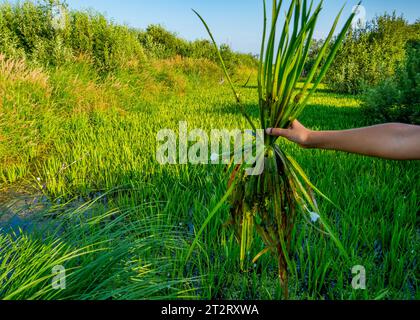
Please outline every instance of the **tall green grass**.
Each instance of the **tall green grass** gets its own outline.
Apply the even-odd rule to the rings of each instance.
[[[78,204],[91,201],[102,193],[121,185],[126,187],[109,195],[96,210],[97,223],[85,218],[75,222],[70,218],[84,216],[69,209],[60,215],[68,218],[68,232],[57,235],[70,253],[85,248],[84,252],[98,248],[106,250],[84,255],[64,266],[78,267],[79,273],[63,292],[38,293],[46,287],[37,286],[14,297],[65,298],[83,299],[98,298],[182,297],[240,299],[275,299],[280,297],[281,289],[275,276],[277,267],[265,255],[255,264],[245,263],[245,272],[239,270],[239,251],[234,240],[223,224],[228,216],[228,207],[223,205],[219,218],[208,224],[188,265],[183,263],[195,233],[225,191],[224,167],[183,165],[161,166],[155,162],[155,133],[163,127],[177,129],[179,121],[188,120],[189,126],[210,129],[215,127],[236,128],[238,123],[245,129],[247,124],[231,101],[229,88],[216,81],[209,83],[206,90],[195,89],[193,76],[183,95],[174,91],[153,98],[134,92],[123,84],[136,83],[138,75],[127,73],[117,74],[112,83],[97,78],[95,71],[84,64],[46,71],[54,97],[38,102],[39,113],[29,104],[22,106],[18,114],[12,106],[2,109],[3,114],[13,118],[16,124],[32,123],[30,128],[5,122],[9,129],[2,128],[1,173],[1,198],[10,201],[10,191],[18,186],[44,193],[55,206],[61,207],[62,203],[77,198]],[[308,176],[345,212],[339,212],[328,203],[322,202],[320,209],[329,217],[350,257],[350,264],[338,258],[337,248],[309,226],[302,226],[297,239],[292,243],[298,273],[290,278],[290,299],[355,299],[376,298],[386,291],[385,298],[410,299],[418,297],[418,286],[415,273],[419,242],[416,224],[419,192],[419,164],[415,162],[396,162],[318,150],[304,150],[283,140],[282,145],[306,168]],[[336,95],[322,91],[313,97],[299,120],[313,129],[342,129],[365,125],[366,120],[361,112],[358,99],[352,96]],[[86,93],[80,99],[80,109],[75,113],[72,93],[69,87],[75,79],[108,88],[95,94],[104,95],[98,100],[119,101],[119,105],[83,110],[90,98]],[[14,250],[41,252],[41,248],[50,246],[55,238],[25,233],[26,240],[12,239],[17,245]],[[356,291],[351,288],[351,266],[363,264],[367,271],[367,291]],[[122,268],[120,264],[138,258],[137,268],[152,263],[149,280],[130,282],[135,268],[129,263]],[[245,108],[255,121],[258,116],[256,112],[257,101],[251,89],[239,88]],[[28,273],[24,279],[14,278],[8,284],[8,295],[32,278]],[[21,85],[9,95],[24,97],[33,91],[31,86]],[[122,211],[118,229],[106,217],[111,210]],[[8,266],[25,274],[30,265],[21,263],[22,259]],[[168,248],[160,236],[169,228],[166,239],[171,243],[172,233],[180,240]],[[158,288],[177,280],[176,290],[169,293]],[[254,257],[264,245],[257,242],[250,258]],[[103,267],[103,273],[99,278],[93,270]],[[30,144],[34,154],[23,152]],[[116,285],[107,279],[123,279]],[[120,295],[113,295],[115,287],[119,288]],[[17,144],[23,137],[27,144]],[[164,259],[166,263],[160,263],[157,257]],[[12,251],[3,249],[1,255]],[[149,251],[156,254],[148,258]],[[35,277],[50,276],[46,273]],[[165,271],[158,270],[163,264]]]
[[[152,203],[141,203],[134,206],[107,209],[103,202],[105,194],[83,204],[79,201],[60,205],[50,206],[31,218],[33,228],[30,232],[17,229],[10,230],[6,225],[0,233],[0,261],[1,269],[0,278],[1,288],[0,295],[2,299],[100,299],[142,299],[183,298],[190,297],[195,279],[180,279],[174,267],[177,263],[177,251],[181,251],[186,245],[180,234],[169,226],[161,224],[158,215],[141,220],[142,213],[153,207]],[[65,289],[54,289],[52,283],[56,274],[52,268],[62,265],[65,269]]]
[[[182,57],[150,61],[138,69],[116,69],[105,75],[92,60],[83,56],[55,67],[35,67],[30,60],[3,58],[0,65],[0,216],[17,207],[5,209],[21,190],[45,196],[44,208],[35,216],[26,216],[46,228],[11,232],[7,226],[2,226],[0,240],[0,298],[19,299],[146,299],[151,298],[278,299],[282,291],[276,277],[277,265],[265,255],[254,264],[246,258],[243,272],[239,267],[240,252],[231,233],[222,225],[230,213],[227,204],[221,207],[220,215],[208,225],[188,263],[183,263],[196,233],[225,191],[224,166],[160,165],[155,160],[156,134],[162,127],[177,130],[179,121],[188,121],[189,128],[201,127],[208,132],[213,128],[250,128],[231,99],[230,87],[220,83],[221,70],[210,61]],[[327,202],[320,203],[320,210],[329,217],[349,257],[348,261],[339,258],[337,248],[310,226],[302,224],[292,244],[297,272],[289,278],[291,299],[419,299],[417,278],[419,243],[417,217],[420,190],[419,163],[390,161],[319,150],[304,150],[281,139],[282,148],[295,156],[313,182],[345,212],[340,212]],[[331,94],[326,87],[320,86],[320,91],[312,96],[299,121],[314,129],[342,129],[366,125],[366,120],[360,110],[358,96]],[[253,121],[258,121],[258,98],[251,88],[257,85],[255,72],[246,87],[238,89],[245,110]],[[61,263],[68,270],[67,290],[51,290],[51,267]],[[364,265],[367,272],[367,290],[353,290],[351,286],[351,267],[358,264]],[[255,248],[248,254],[251,259],[263,248],[263,243],[256,239]],[[234,81],[245,81],[250,73],[236,74]],[[19,214],[24,219],[29,211],[25,206]]]

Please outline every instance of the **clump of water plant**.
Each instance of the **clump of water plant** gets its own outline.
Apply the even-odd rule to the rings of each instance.
[[[317,193],[326,198],[310,181],[305,173],[293,157],[285,152],[277,142],[277,137],[264,135],[264,153],[256,156],[264,156],[264,172],[259,175],[247,175],[244,164],[232,166],[226,194],[210,214],[198,232],[191,248],[190,253],[207,224],[221,207],[224,202],[228,200],[230,204],[230,224],[240,245],[241,267],[253,242],[255,230],[267,247],[255,257],[253,261],[270,251],[277,260],[279,277],[284,297],[288,298],[288,268],[290,264],[292,236],[299,213],[309,224],[314,216],[319,217],[322,231],[328,234],[337,245],[341,252],[346,255],[344,248],[320,212],[314,195]],[[286,11],[283,27],[279,35],[277,33],[283,1],[273,0],[271,24],[267,24],[267,8],[264,0],[264,24],[258,72],[259,120],[259,127],[263,129],[270,128],[288,128],[299,116],[316,90],[334,59],[338,50],[350,27],[355,14],[351,14],[336,37],[335,31],[344,6],[337,16],[312,68],[303,81],[301,76],[310,48],[313,35],[322,8],[323,0],[316,6],[306,0],[292,0]],[[241,111],[253,129],[258,128],[242,106],[240,96],[236,90],[226,69],[222,56],[218,50],[222,67]],[[218,47],[211,32],[204,19],[194,10],[204,24],[216,48]],[[303,85],[297,85],[302,81]]]

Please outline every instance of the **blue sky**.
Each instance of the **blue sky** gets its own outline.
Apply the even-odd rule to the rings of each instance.
[[[217,41],[227,43],[237,51],[257,53],[259,49],[262,27],[262,0],[68,0],[67,2],[71,8],[78,9],[92,8],[117,22],[144,29],[150,24],[161,24],[170,30],[175,32],[184,38],[191,40],[199,38],[207,38],[207,34],[200,22],[190,9],[194,8],[205,18],[212,30]],[[420,17],[420,0],[363,0],[363,6],[365,7],[368,21],[380,13],[395,11],[399,14],[403,14],[406,19],[413,22]],[[319,38],[324,36],[329,30],[333,19],[346,0],[325,0],[323,12],[318,23],[315,37]],[[358,0],[347,0],[344,17],[348,16]],[[272,2],[267,0],[267,4]]]

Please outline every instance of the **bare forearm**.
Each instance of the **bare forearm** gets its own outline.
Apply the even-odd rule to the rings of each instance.
[[[339,131],[309,131],[306,147],[336,150],[365,155],[390,159],[401,160],[420,159],[420,126],[409,125],[396,123],[390,123],[370,127]]]

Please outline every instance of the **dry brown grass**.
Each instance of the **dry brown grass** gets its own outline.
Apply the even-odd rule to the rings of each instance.
[[[42,68],[29,68],[26,63],[24,59],[9,59],[4,55],[0,53],[0,80],[6,81],[17,82],[25,82],[37,85],[45,89],[48,89],[48,75],[44,72]]]
[[[110,95],[106,93],[106,90],[102,84],[98,84],[92,81],[86,83],[75,77],[69,84],[67,90],[72,94],[73,98],[71,109],[75,112],[90,112],[96,110],[105,110],[110,109],[115,102],[114,99],[110,99]]]
[[[178,55],[167,59],[159,60],[155,61],[154,66],[158,71],[162,69],[180,72],[189,75],[195,75],[199,76],[203,78],[214,77],[216,78],[223,73],[222,72],[218,65],[211,61],[207,59],[195,59],[186,57],[182,57]]]
[[[189,80],[195,77],[204,83],[213,83],[220,80],[222,74],[220,68],[212,61],[205,59],[197,59],[182,57],[180,55],[166,59],[162,59],[151,61],[151,68],[149,71],[150,75],[145,76],[146,81],[142,85],[143,89],[142,92],[146,97],[150,95],[163,94],[167,92],[175,93],[179,95],[184,95],[188,87]]]

